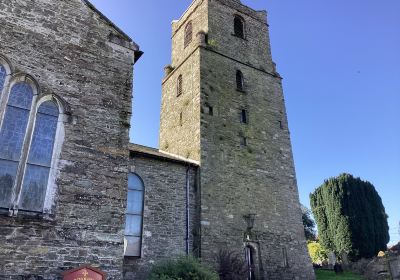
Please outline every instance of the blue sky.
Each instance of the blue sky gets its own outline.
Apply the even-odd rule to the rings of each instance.
[[[327,178],[347,172],[373,183],[382,198],[389,218],[391,243],[399,241],[400,197],[400,1],[396,0],[302,0],[241,0],[245,4],[255,9],[268,10],[273,58],[282,76],[286,101],[301,201],[304,205],[309,206],[309,194]],[[133,117],[132,122],[131,141],[148,146],[158,147],[159,116],[163,67],[170,63],[171,38],[171,20],[179,18],[190,4],[191,0],[149,0],[143,1],[121,0],[116,1],[92,0],[93,4],[136,41],[145,53],[135,67]]]

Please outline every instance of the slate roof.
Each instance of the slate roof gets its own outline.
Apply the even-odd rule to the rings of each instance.
[[[161,151],[157,149],[140,145],[131,143],[130,145],[129,143],[129,148],[131,155],[135,156],[140,156],[152,158],[160,160],[163,160],[182,164],[195,166],[199,166],[199,163],[196,161],[188,159],[175,155]]]

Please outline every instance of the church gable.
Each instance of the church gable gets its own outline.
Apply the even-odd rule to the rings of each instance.
[[[0,279],[60,279],[61,272],[88,263],[101,267],[114,279],[121,279],[122,272],[115,268],[123,266],[123,234],[128,180],[127,175],[129,156],[128,148],[129,138],[128,131],[131,109],[133,64],[140,54],[139,47],[131,40],[85,2],[81,0],[0,0],[0,88],[0,136],[0,147],[18,145],[13,154],[6,151],[0,155],[0,175],[8,183],[5,189],[0,178],[0,192],[6,189],[7,195],[0,198],[0,221],[2,233],[0,239]],[[12,263],[24,262],[24,270]],[[16,252],[11,262],[9,252]],[[17,139],[14,126],[18,128]],[[113,259],[105,264],[104,259]]]
[[[117,33],[121,36],[120,37],[127,41],[132,42],[132,39],[123,31],[117,26],[100,11],[88,0],[81,0],[84,4],[88,6],[94,13],[110,27],[114,29],[116,33]],[[135,43],[136,47],[139,47],[136,45]]]
[[[109,36],[110,41],[121,45],[127,48],[131,49],[135,51],[139,51],[139,46],[123,31],[116,25],[106,16],[100,11],[88,0],[80,0],[91,9],[107,27],[112,29],[114,32],[110,33],[110,38]]]

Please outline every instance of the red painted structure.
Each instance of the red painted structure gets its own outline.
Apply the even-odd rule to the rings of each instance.
[[[63,276],[63,280],[106,280],[106,273],[105,273],[100,270],[96,268],[90,267],[89,265],[85,265],[80,267],[67,271],[62,274]]]

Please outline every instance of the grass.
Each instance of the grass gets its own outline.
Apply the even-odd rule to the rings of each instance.
[[[362,280],[364,279],[362,276],[354,274],[350,272],[345,272],[342,274],[337,275],[332,271],[320,270],[316,270],[317,280],[334,280],[338,279],[345,280]]]

